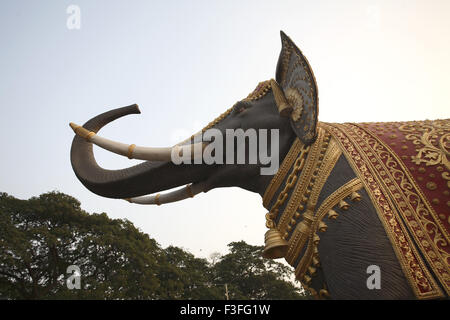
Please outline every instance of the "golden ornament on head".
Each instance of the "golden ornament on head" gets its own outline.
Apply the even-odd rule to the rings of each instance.
[[[291,117],[294,121],[298,121],[300,118],[302,114],[303,108],[303,98],[301,94],[297,89],[293,88],[289,88],[285,90],[285,95],[287,100],[289,104],[293,109],[292,114],[291,112]]]

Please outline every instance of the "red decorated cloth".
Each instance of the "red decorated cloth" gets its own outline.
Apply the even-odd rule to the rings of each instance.
[[[390,239],[405,274],[418,298],[422,299],[443,297],[442,289],[450,296],[450,239],[449,235],[450,215],[450,119],[446,120],[379,123],[341,124],[324,124],[325,128],[338,140],[344,153],[367,190]]]

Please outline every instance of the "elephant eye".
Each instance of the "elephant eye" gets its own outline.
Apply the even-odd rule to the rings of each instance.
[[[252,106],[252,104],[248,101],[240,101],[236,103],[233,108],[234,109],[233,112],[234,114],[238,114],[241,113]]]

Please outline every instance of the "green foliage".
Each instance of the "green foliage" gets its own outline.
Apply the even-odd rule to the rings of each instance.
[[[5,194],[0,194],[0,267],[1,295],[15,299],[19,298],[24,299],[49,298],[55,299],[74,298],[104,299],[141,298],[158,298],[160,294],[160,283],[155,274],[159,273],[158,259],[165,253],[155,241],[139,231],[127,220],[109,219],[106,214],[89,214],[81,210],[79,201],[62,193],[52,192],[27,200],[19,200]],[[77,265],[81,270],[83,290],[69,290],[65,284],[66,270],[69,265]]]
[[[215,264],[195,257],[184,249],[171,246],[163,250],[156,241],[140,231],[128,220],[111,219],[104,213],[91,215],[80,208],[80,202],[71,196],[57,192],[51,192],[26,200],[19,200],[5,193],[0,193],[0,299],[184,299],[225,299],[224,283],[228,284],[230,299],[294,299],[303,298],[298,289],[286,280],[289,272],[286,266],[261,258],[261,247],[251,246],[242,241],[230,243],[230,254],[217,257]],[[80,267],[82,288],[78,290],[69,290],[66,285],[67,269],[71,264]]]
[[[191,253],[185,251],[181,248],[170,246],[165,250],[166,254],[166,259],[169,267],[162,271],[160,277],[168,295],[164,298],[171,299],[224,299],[223,289],[216,286],[213,280],[213,274],[207,260],[194,257]]]
[[[291,272],[289,268],[281,263],[262,258],[263,247],[249,245],[243,241],[238,242],[233,242],[228,245],[230,249],[230,253],[224,256],[213,266],[216,276],[216,281],[228,284],[230,299],[269,299],[273,300],[280,299],[284,300],[305,298],[300,289],[294,286],[291,282],[287,281]]]

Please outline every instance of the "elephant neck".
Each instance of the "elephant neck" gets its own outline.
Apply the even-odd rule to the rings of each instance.
[[[283,237],[287,238],[290,229],[289,225],[285,225],[286,220],[292,220],[294,218],[300,218],[300,214],[297,211],[301,212],[307,209],[314,210],[317,200],[312,194],[314,189],[314,196],[319,194],[322,186],[315,181],[325,175],[321,169],[324,165],[324,157],[335,150],[335,148],[330,148],[331,135],[321,128],[318,128],[318,138],[312,145],[306,146],[297,138],[292,145],[282,163],[277,173],[270,182],[263,196],[263,205],[269,212],[267,218],[267,224],[268,228],[276,228],[283,233]]]
[[[293,181],[286,181],[290,178],[292,180],[296,179],[297,174],[301,171],[304,164],[303,160],[306,156],[310,148],[309,146],[305,147],[297,137],[291,146],[282,163],[278,171],[273,177],[269,183],[263,195],[263,206],[268,209],[273,200],[275,195],[280,188],[284,181],[285,185]],[[287,177],[290,171],[292,171],[290,177]]]
[[[263,197],[263,205],[269,211],[266,217],[266,225],[270,230],[278,232],[281,238],[281,244],[284,240],[285,251],[284,259],[296,269],[296,277],[306,286],[309,277],[305,277],[304,268],[310,261],[317,248],[318,237],[315,233],[317,229],[315,218],[319,195],[331,171],[342,153],[336,141],[331,139],[331,135],[319,126],[316,142],[309,146],[304,146],[297,138],[293,143],[279,170],[267,187]],[[310,247],[308,253],[308,261],[304,261],[303,256],[307,250],[308,245]]]
[[[327,181],[341,156],[342,152],[339,142],[319,124],[317,140],[310,147],[298,146],[295,141],[282,164],[279,175],[273,177],[264,195],[263,205],[270,211],[266,216],[267,220],[266,226],[271,229],[274,235],[276,230],[282,238],[276,244],[284,242],[286,247],[284,257],[288,263],[294,267],[296,278],[302,283],[304,287],[308,288],[319,264],[318,244],[320,240],[319,233],[326,231],[327,225],[322,221],[327,215],[329,219],[336,219],[338,215],[333,209],[337,205],[345,210],[349,205],[343,199],[349,197],[353,200],[359,197],[356,191],[362,188],[362,184],[359,179],[355,178],[340,186],[328,185]],[[291,156],[294,160],[287,158]]]

